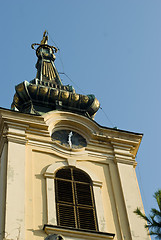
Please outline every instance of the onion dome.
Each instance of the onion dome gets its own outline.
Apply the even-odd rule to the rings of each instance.
[[[15,87],[16,92],[14,96],[13,101],[11,108],[14,110],[17,110],[24,113],[29,113],[33,114],[40,115],[53,110],[64,110],[73,112],[87,116],[93,118],[100,106],[99,102],[94,95],[87,95],[77,94],[72,86],[67,85],[63,85],[60,78],[57,70],[55,66],[54,62],[56,58],[55,54],[57,51],[57,47],[48,45],[48,33],[45,31],[43,35],[43,38],[40,44],[35,43],[30,46],[35,50],[38,58],[36,65],[37,71],[36,78],[30,82],[26,81],[21,83]],[[36,44],[38,46],[36,50],[35,48]]]

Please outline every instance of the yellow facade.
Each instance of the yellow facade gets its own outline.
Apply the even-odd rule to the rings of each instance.
[[[38,240],[44,239],[50,234],[60,234],[67,240],[103,239],[126,240],[146,240],[150,239],[144,227],[145,222],[132,212],[138,207],[143,208],[142,202],[135,172],[136,163],[135,158],[143,135],[109,128],[101,127],[91,119],[75,113],[55,110],[47,113],[42,116],[38,116],[2,109],[0,109],[1,128],[1,148],[0,177],[0,192],[2,193],[0,197],[0,240],[5,239]],[[93,188],[99,232],[82,231],[75,229],[57,228],[57,217],[55,203],[55,193],[54,182],[55,172],[65,166],[73,166],[84,171],[89,175],[93,182]],[[86,140],[87,146],[82,148],[74,149],[64,146],[54,141],[51,137],[53,132],[64,129],[77,132]]]

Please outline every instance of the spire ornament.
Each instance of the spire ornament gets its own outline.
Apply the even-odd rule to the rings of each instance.
[[[58,50],[55,46],[49,46],[48,43],[48,32],[45,30],[43,34],[43,37],[40,44],[37,43],[33,43],[31,46],[31,48],[35,50],[35,46],[38,45],[38,46],[43,45],[47,45],[51,48],[55,50],[55,54]]]
[[[60,78],[57,70],[55,66],[54,62],[56,58],[55,54],[57,51],[57,47],[48,45],[48,32],[44,31],[42,40],[41,40],[40,44],[34,42],[31,46],[36,52],[38,59],[36,65],[37,71],[36,78],[29,82],[25,81],[21,83],[15,87],[16,91],[13,101],[12,106],[12,110],[18,110],[21,112],[34,114],[41,115],[47,112],[54,110],[69,111],[74,112],[78,114],[84,115],[88,117],[93,118],[100,106],[99,102],[94,95],[87,95],[77,94],[72,86],[67,85],[63,85]],[[72,147],[72,131],[68,139],[70,144]],[[37,47],[35,50],[35,45]]]
[[[45,29],[43,36],[43,39],[41,41],[41,45],[47,44],[48,38],[48,33]]]

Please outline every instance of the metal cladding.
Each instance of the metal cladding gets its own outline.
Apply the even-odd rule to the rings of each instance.
[[[39,45],[36,50],[36,54],[38,58],[36,65],[37,70],[37,74],[35,79],[30,82],[25,81],[21,83],[15,87],[16,93],[15,93],[12,105],[12,109],[18,109],[20,112],[36,114],[37,115],[41,115],[47,112],[58,109],[61,110],[65,110],[75,112],[93,118],[100,106],[99,102],[94,95],[85,95],[77,94],[72,86],[64,86],[62,83],[56,68],[54,64],[55,58],[56,58],[54,54],[58,50],[54,46],[50,46],[47,44],[48,36],[45,30],[42,40],[40,44],[32,44],[31,48],[35,49],[35,45]]]

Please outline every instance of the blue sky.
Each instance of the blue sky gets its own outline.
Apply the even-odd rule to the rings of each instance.
[[[1,86],[0,95],[0,107],[9,108],[15,91],[14,86],[25,80],[31,81],[36,75],[36,71],[35,67],[36,59],[35,53],[29,46],[35,42],[40,42],[44,30],[47,29],[51,36],[49,43],[53,45],[52,38],[60,50],[55,63],[59,72],[64,72],[72,79],[73,83],[63,75],[61,77],[64,84],[72,84],[78,93],[83,93],[88,94],[93,93],[99,100],[103,109],[98,112],[95,119],[100,125],[111,127],[117,126],[119,129],[144,133],[144,136],[137,157],[138,164],[137,169],[138,179],[146,212],[148,213],[150,208],[155,205],[153,198],[153,194],[161,185],[160,177],[161,163],[160,148],[161,150],[161,111],[160,107],[161,99],[161,8],[161,0],[67,0],[36,0],[32,1],[17,0],[11,1],[7,0],[1,1],[0,16],[0,28],[1,32],[0,45],[1,52],[0,65]]]

